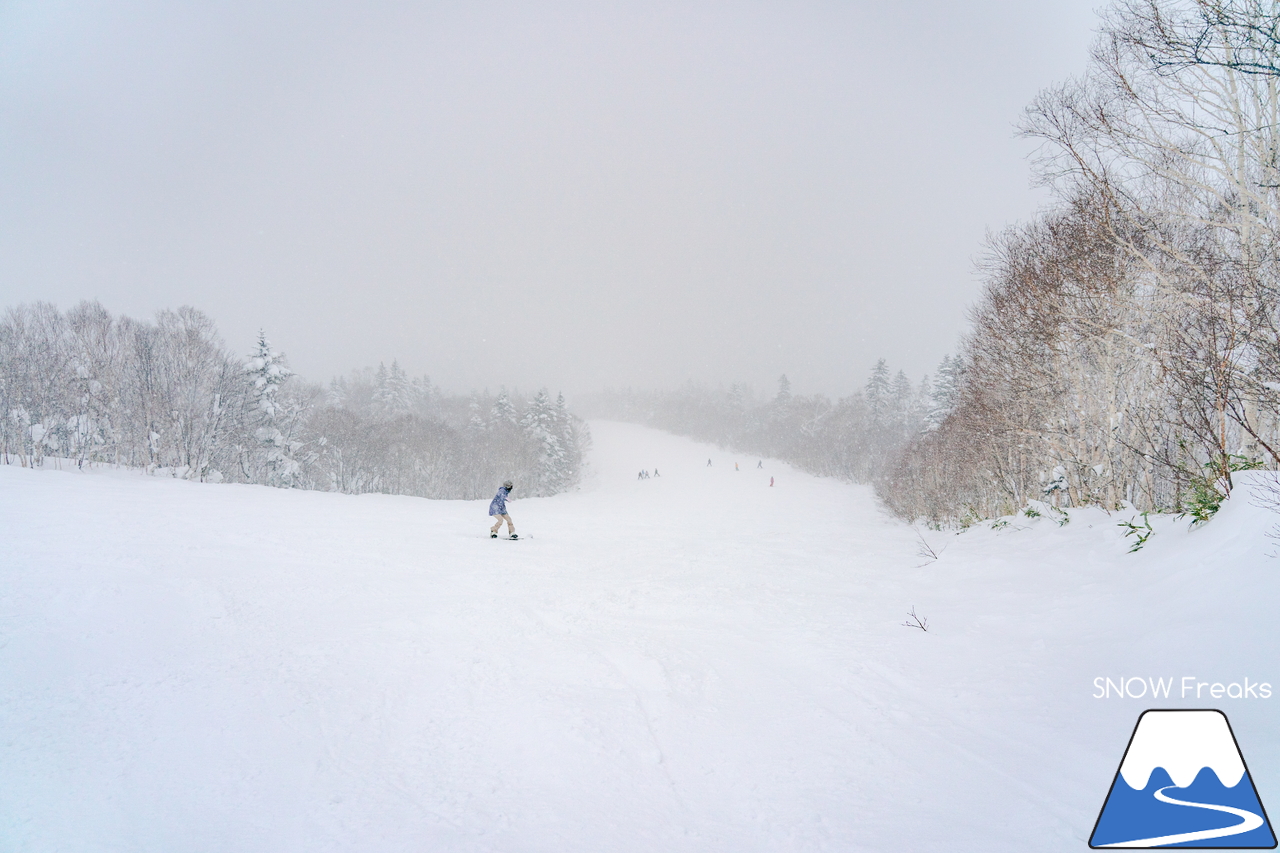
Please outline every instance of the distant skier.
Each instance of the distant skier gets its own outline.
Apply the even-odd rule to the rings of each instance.
[[[774,477],[771,476],[769,486],[772,487],[774,486]]]
[[[759,459],[757,468],[759,469],[763,469],[763,467],[762,460],[760,460]]]
[[[489,514],[492,518],[496,516],[497,520],[491,529],[491,538],[496,538],[504,520],[507,525],[510,539],[518,539],[513,522],[506,509],[506,500],[513,488],[512,480],[506,480],[498,490],[490,505]]]
[[[655,467],[653,475],[655,478],[660,477],[660,473],[657,471],[659,470]]]
[[[638,474],[637,476],[637,480],[643,480],[644,478],[644,473],[642,469]]]
[[[735,462],[735,471],[739,471],[740,470],[737,462]]]
[[[709,458],[707,463],[707,467],[712,467],[712,462],[710,458]]]

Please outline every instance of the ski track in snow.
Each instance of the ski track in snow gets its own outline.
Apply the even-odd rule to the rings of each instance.
[[[915,531],[883,515],[868,488],[825,480],[638,426],[595,422],[591,478],[581,492],[510,503],[522,543],[488,540],[487,501],[433,501],[196,484],[110,471],[86,473],[0,468],[0,847],[6,850],[253,851],[1006,851],[1083,849],[1139,711],[1162,702],[1091,699],[1094,677],[1156,675],[1280,682],[1272,605],[1280,589],[1265,533],[1275,518],[1237,498],[1199,531],[1165,519],[1142,553],[1130,555],[1115,513],[1075,510],[1068,526],[1021,518],[1014,529],[924,534],[943,557],[922,567]],[[1263,799],[1280,782],[1280,749],[1269,701],[1225,702]],[[900,625],[911,606],[930,621],[927,633]],[[657,467],[662,477],[637,482],[636,471]]]

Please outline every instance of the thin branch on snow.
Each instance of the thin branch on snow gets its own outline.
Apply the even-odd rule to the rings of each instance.
[[[916,613],[913,605],[908,614],[908,620],[901,623],[904,627],[914,627],[926,632],[928,631],[928,622],[927,618],[920,617]]]
[[[915,567],[919,568],[939,559],[946,546],[935,550],[928,542],[918,528],[912,528],[915,533],[920,544],[917,552],[917,556],[925,558],[926,562]]]

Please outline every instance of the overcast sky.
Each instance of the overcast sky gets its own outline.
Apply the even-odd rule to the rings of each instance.
[[[246,353],[259,326],[301,374],[316,380],[391,359],[453,391],[511,386],[568,390],[744,380],[767,392],[785,371],[799,392],[848,393],[880,355],[917,378],[954,347],[979,284],[972,268],[986,233],[1027,217],[1048,200],[1028,179],[1029,142],[1015,138],[1013,124],[1036,91],[1082,69],[1096,23],[1093,0],[953,2],[562,2],[493,3],[92,0],[0,0],[0,307],[44,298],[65,308],[84,298],[137,317],[189,303],[211,314],[230,347]]]

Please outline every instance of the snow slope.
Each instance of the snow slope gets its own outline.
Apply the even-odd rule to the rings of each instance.
[[[548,851],[1083,850],[1138,715],[1146,707],[1221,707],[1229,716],[1264,804],[1280,812],[1280,745],[1273,699],[1093,699],[1095,677],[1195,677],[1203,681],[1279,681],[1275,619],[1280,563],[1268,557],[1272,516],[1237,496],[1204,528],[1164,519],[1143,552],[1130,555],[1114,514],[1074,510],[1070,525],[1021,518],[1003,529],[926,535],[943,556],[923,566],[915,531],[882,515],[868,489],[819,479],[638,426],[595,422],[592,485],[577,493],[510,504],[524,542],[490,541],[485,501],[447,502],[185,483],[127,473],[0,469],[0,848],[9,851]],[[929,620],[929,633],[901,626],[910,606]],[[636,482],[636,471],[657,466],[662,478]]]

